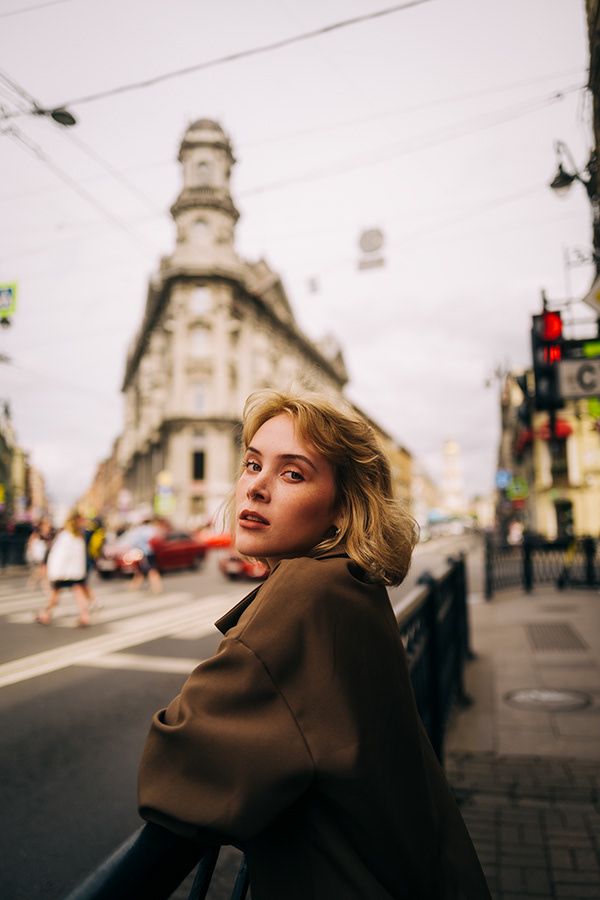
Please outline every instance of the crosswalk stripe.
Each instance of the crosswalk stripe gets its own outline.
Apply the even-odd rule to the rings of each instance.
[[[211,616],[225,612],[234,599],[239,599],[239,591],[202,598],[202,608],[195,601],[177,609],[166,609],[146,616],[123,620],[112,624],[109,633],[81,640],[71,644],[18,659],[0,665],[0,688],[35,677],[52,672],[110,653],[151,641],[190,626],[197,626],[199,621],[206,620],[210,611]]]
[[[131,595],[127,598],[130,602],[125,605],[116,604],[106,605],[103,600],[103,607],[91,610],[92,624],[102,624],[131,616],[136,616],[150,611],[154,611],[190,601],[193,595],[188,591],[163,595],[159,598],[139,598],[132,600]],[[78,609],[74,603],[70,603],[68,607],[59,606],[53,620],[53,625],[60,627],[72,627],[72,616],[79,614]],[[16,613],[7,617],[9,623],[20,624],[31,622],[33,613],[30,611],[26,613]]]
[[[77,663],[79,665],[96,668],[136,670],[170,673],[190,674],[202,660],[198,659],[155,656],[140,654],[112,653]]]
[[[8,615],[14,612],[26,609],[37,610],[47,604],[47,594],[40,591],[33,591],[25,592],[21,590],[8,595],[9,599],[4,601],[0,600],[0,616]],[[120,598],[127,598],[131,599],[131,592],[108,592],[93,588],[93,594],[103,601],[109,598],[119,599]],[[60,602],[60,606],[72,601],[72,593],[69,591],[61,596]]]

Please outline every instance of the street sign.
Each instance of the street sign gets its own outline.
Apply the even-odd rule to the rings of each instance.
[[[10,283],[0,283],[0,320],[8,322],[16,310],[17,294],[17,282]]]
[[[564,360],[558,364],[560,393],[563,399],[575,399],[600,397],[600,358],[592,358],[576,360]]]
[[[504,490],[508,487],[512,480],[512,472],[508,470],[504,469],[498,469],[496,473],[496,487],[500,490]]]
[[[600,340],[594,339],[571,339],[569,340],[564,340],[562,346],[563,351],[562,356],[562,360],[573,359],[595,358],[600,356]]]

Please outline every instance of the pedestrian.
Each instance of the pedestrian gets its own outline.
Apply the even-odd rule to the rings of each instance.
[[[147,577],[152,593],[160,593],[162,586],[162,578],[157,563],[153,541],[159,537],[163,529],[159,520],[147,518],[136,528],[132,530],[129,537],[131,549],[139,551],[140,557],[136,564],[136,569],[130,586],[132,590],[140,588]]]
[[[357,414],[319,396],[298,396],[266,391],[250,396],[243,415],[243,464],[235,491],[233,535],[238,553],[268,562],[269,577],[216,623],[224,636],[216,654],[196,667],[177,698],[154,716],[139,768],[139,806],[142,817],[201,844],[234,843],[246,851],[253,900],[393,900],[489,900],[490,894],[465,825],[417,714],[401,637],[385,587],[403,581],[416,539],[416,525],[393,498],[390,464],[372,428]]]
[[[46,590],[48,587],[46,572],[46,563],[49,550],[49,544],[45,537],[45,533],[41,522],[33,528],[26,545],[26,560],[30,568],[30,572],[26,584],[27,588],[32,589],[40,587]]]
[[[60,591],[65,588],[72,588],[79,610],[78,626],[83,627],[90,625],[89,606],[91,595],[87,586],[86,553],[83,525],[83,517],[75,510],[68,517],[63,528],[53,542],[47,558],[47,574],[50,584],[50,594],[46,608],[40,611],[35,619],[39,624],[50,625],[54,609],[58,603]]]

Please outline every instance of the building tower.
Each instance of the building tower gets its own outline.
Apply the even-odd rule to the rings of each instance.
[[[452,515],[461,515],[465,513],[467,507],[464,488],[460,450],[458,443],[452,439],[444,442],[443,453],[443,462],[442,485],[443,505],[446,512]]]
[[[265,261],[249,262],[239,258],[235,248],[235,224],[240,216],[230,194],[230,178],[234,157],[229,139],[217,123],[204,118],[191,124],[184,135],[179,154],[183,178],[182,189],[171,209],[176,228],[176,242],[172,253],[162,259],[157,274],[150,282],[143,320],[129,350],[124,376],[125,421],[117,452],[126,491],[138,512],[154,509],[166,515],[179,527],[192,527],[214,516],[227,496],[239,467],[239,428],[244,399],[253,391],[267,386],[282,389],[309,387],[339,398],[348,378],[339,346],[332,339],[313,344],[298,328],[281,280]]]

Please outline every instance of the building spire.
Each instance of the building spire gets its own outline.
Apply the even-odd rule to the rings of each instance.
[[[208,119],[201,119],[192,123],[185,132],[178,157],[183,169],[183,188],[170,210],[177,227],[177,245],[184,246],[199,253],[213,251],[219,246],[228,246],[233,249],[234,228],[239,216],[230,194],[230,179],[231,169],[235,161],[229,139],[218,123]]]

